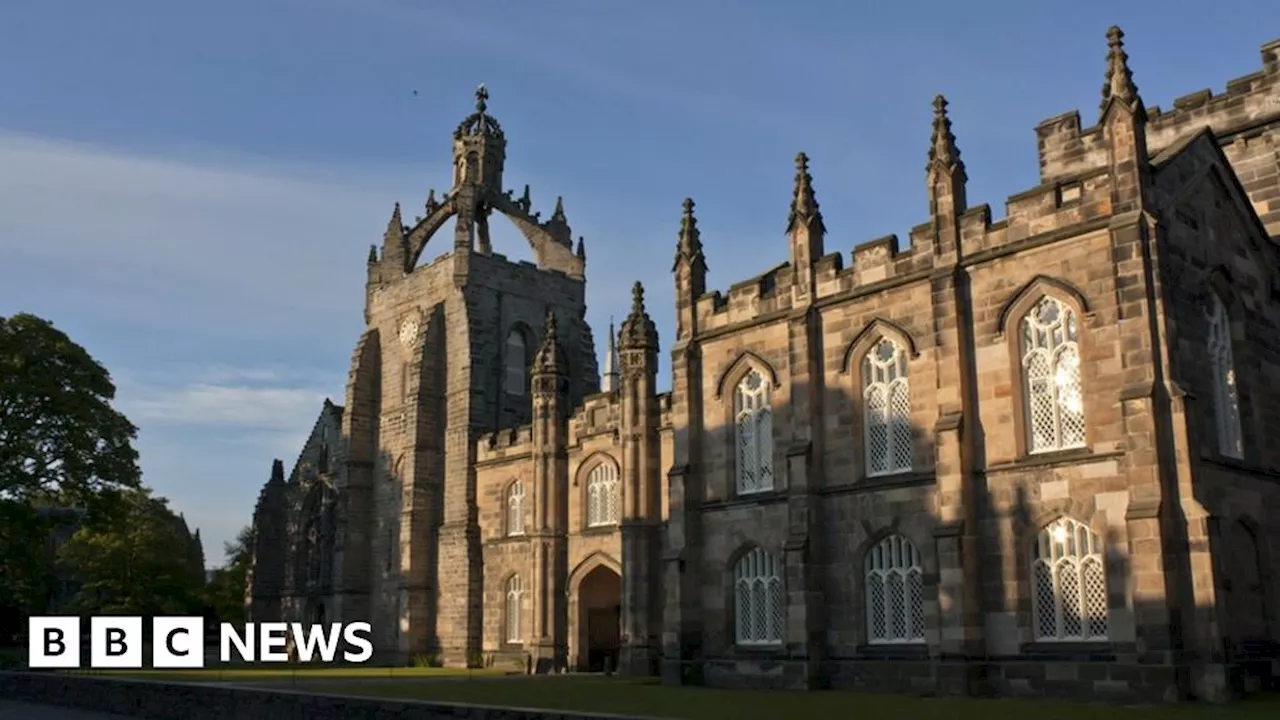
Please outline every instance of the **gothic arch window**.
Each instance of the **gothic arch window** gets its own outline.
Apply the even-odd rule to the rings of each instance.
[[[505,345],[505,387],[508,394],[518,396],[524,396],[527,391],[527,347],[524,335],[520,330],[516,329],[508,333]]]
[[[910,471],[914,455],[910,419],[910,397],[908,381],[908,356],[901,344],[883,337],[864,356],[861,362],[866,470],[868,477],[884,476]]]
[[[1207,343],[1213,386],[1213,404],[1215,416],[1219,450],[1223,456],[1239,459],[1244,455],[1239,413],[1239,401],[1237,379],[1234,365],[1229,320],[1224,303],[1215,291],[1208,293],[1210,299],[1207,311],[1209,329]]]
[[[1035,639],[1045,641],[1101,641],[1107,639],[1108,629],[1107,589],[1102,544],[1097,534],[1083,524],[1071,518],[1063,517],[1042,528],[1035,538],[1031,554],[1033,625]]]
[[[508,644],[522,644],[522,610],[524,591],[521,577],[517,574],[510,577],[506,583],[505,594],[505,639]]]
[[[783,640],[786,606],[780,564],[776,556],[757,546],[742,556],[734,566],[735,638],[739,645],[768,645],[781,644]]]
[[[523,535],[525,531],[525,496],[523,484],[520,480],[516,480],[509,484],[507,492],[507,535],[512,536]]]
[[[620,488],[618,468],[613,462],[606,460],[598,464],[588,475],[587,488],[587,527],[609,526],[618,524],[620,500]]]
[[[894,534],[883,539],[869,550],[864,561],[864,569],[867,615],[867,636],[869,644],[899,644],[924,642],[923,576],[919,555],[914,545],[902,535]]]
[[[734,393],[734,423],[736,458],[736,493],[742,495],[768,491],[774,488],[773,465],[773,426],[769,395],[771,390],[770,381],[758,370],[752,367],[736,385]]]
[[[1081,376],[1077,314],[1067,304],[1052,296],[1044,296],[1021,319],[1020,348],[1028,452],[1037,453],[1084,447],[1086,442],[1083,394]]]

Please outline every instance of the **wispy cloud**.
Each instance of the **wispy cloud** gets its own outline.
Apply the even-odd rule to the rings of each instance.
[[[361,326],[365,254],[369,243],[378,242],[394,199],[422,197],[431,177],[448,177],[429,168],[326,167],[223,154],[196,147],[174,155],[144,154],[0,130],[0,272],[0,311],[28,310],[53,320],[109,368],[118,386],[117,405],[140,429],[139,445],[145,480],[206,531],[211,561],[217,561],[217,547],[249,518],[257,491],[274,456],[292,464],[326,396],[341,404],[347,363]],[[669,273],[667,253],[649,263],[630,256],[630,250],[654,234],[649,228],[629,227],[618,233],[594,207],[591,191],[564,187],[553,190],[570,198],[575,232],[588,235],[590,319],[602,348],[609,315],[625,315],[632,279],[660,289],[650,308],[664,325]],[[512,227],[496,223],[495,247],[517,248],[525,242]],[[662,237],[673,239],[673,220],[660,223]]]

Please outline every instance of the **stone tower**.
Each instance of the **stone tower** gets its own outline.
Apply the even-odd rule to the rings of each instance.
[[[534,416],[529,373],[534,350],[544,343],[543,318],[554,312],[562,364],[564,402],[571,407],[600,388],[591,332],[585,321],[585,256],[580,239],[576,253],[561,199],[545,222],[533,209],[528,185],[520,198],[502,188],[507,136],[488,110],[488,91],[481,85],[474,110],[454,131],[452,188],[439,199],[430,191],[422,220],[405,226],[397,203],[380,247],[370,249],[365,314],[367,326],[352,357],[342,431],[348,450],[339,482],[341,509],[335,555],[335,610],[341,620],[371,619],[378,649],[389,657],[431,656],[451,666],[479,662],[483,587],[475,466],[477,440],[494,432],[528,423]],[[495,212],[510,220],[531,246],[537,263],[517,263],[493,252],[488,223]],[[450,219],[455,223],[452,242],[436,260],[418,266],[427,244]]]

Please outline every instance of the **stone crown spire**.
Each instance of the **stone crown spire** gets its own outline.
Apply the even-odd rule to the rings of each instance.
[[[1111,26],[1107,33],[1108,42],[1107,69],[1102,91],[1101,111],[1104,115],[1109,105],[1113,99],[1129,107],[1140,101],[1138,91],[1128,64],[1128,56],[1124,49],[1124,33],[1118,26]]]
[[[556,315],[553,310],[548,309],[545,322],[544,339],[534,359],[533,370],[534,374],[561,374],[565,369],[564,358],[559,346]]]
[[[656,349],[658,340],[656,326],[646,311],[644,303],[644,291],[642,283],[638,281],[633,285],[633,303],[630,313],[623,323],[620,335],[620,345],[621,349],[640,348],[651,348]]]
[[[675,261],[676,266],[682,260],[686,260],[696,263],[700,262],[706,264],[696,218],[694,213],[695,203],[691,198],[685,198],[683,202],[683,212]]]
[[[489,92],[482,82],[475,92],[475,105],[476,111],[461,122],[455,132],[455,138],[466,136],[485,135],[496,138],[503,138],[503,131],[498,121],[487,113]]]
[[[809,171],[807,154],[801,152],[796,157],[796,164],[795,187],[788,220],[787,233],[795,230],[797,223],[813,224],[817,231],[825,234],[825,226],[812,185],[812,178]]]
[[[947,111],[948,102],[942,94],[935,96],[933,103],[934,113],[932,134],[929,153],[929,169],[939,166],[946,170],[957,170],[963,175],[964,167],[952,128]]]

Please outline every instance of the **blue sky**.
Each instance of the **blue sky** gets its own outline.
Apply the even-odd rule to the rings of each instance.
[[[664,342],[673,326],[670,271],[682,197],[695,198],[714,287],[722,289],[786,259],[785,224],[796,152],[807,151],[829,231],[827,249],[843,251],[926,220],[924,173],[933,94],[945,93],[970,179],[970,203],[989,202],[1000,217],[1005,197],[1037,183],[1034,126],[1041,120],[1078,107],[1087,125],[1096,119],[1109,24],[1123,26],[1137,83],[1148,105],[1158,105],[1260,68],[1258,47],[1280,35],[1271,1],[1219,2],[1210,15],[1193,2],[792,2],[752,0],[457,2],[398,0],[226,0],[219,2],[44,0],[0,5],[0,316],[26,310],[53,320],[108,367],[119,385],[118,405],[137,425],[145,480],[204,532],[209,565],[222,563],[222,543],[246,523],[274,456],[291,464],[326,395],[341,403],[350,354],[361,328],[365,258],[398,199],[411,218],[431,187],[446,189],[451,130],[472,108],[472,91],[483,81],[509,138],[507,185],[527,184],[545,217],[562,194],[570,224],[587,242],[589,318],[603,339],[610,316],[626,314],[631,281],[643,280]],[[495,246],[513,258],[531,258],[519,235],[499,224]]]

